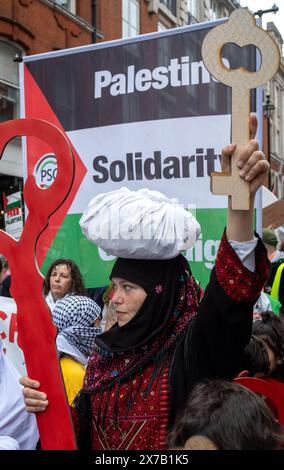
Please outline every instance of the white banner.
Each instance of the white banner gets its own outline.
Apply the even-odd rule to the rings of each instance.
[[[15,301],[11,298],[4,297],[0,296],[0,335],[2,339],[3,343],[3,351],[19,372],[22,375],[26,375],[26,370],[24,357],[22,351],[18,345],[17,315],[17,307]]]

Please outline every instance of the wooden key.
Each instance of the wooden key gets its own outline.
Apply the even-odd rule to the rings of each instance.
[[[202,59],[210,74],[219,81],[232,88],[232,140],[237,146],[231,160],[231,173],[215,172],[211,173],[211,190],[216,195],[229,195],[232,209],[248,210],[250,206],[250,192],[249,183],[240,177],[237,162],[240,152],[250,139],[249,128],[250,98],[250,89],[257,87],[269,81],[277,71],[280,63],[280,53],[277,45],[269,34],[256,25],[255,17],[246,8],[239,8],[233,12],[226,23],[212,29],[206,36],[202,45]],[[222,61],[222,48],[227,43],[234,43],[241,47],[252,44],[257,47],[261,54],[261,65],[259,71],[251,72],[242,67],[235,70],[227,68]]]

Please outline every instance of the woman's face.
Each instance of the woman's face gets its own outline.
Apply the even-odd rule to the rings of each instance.
[[[70,269],[66,264],[61,264],[54,267],[51,273],[50,278],[50,291],[55,300],[64,297],[67,293],[71,292],[72,286],[72,278]]]
[[[136,314],[142,305],[147,295],[146,291],[140,286],[134,283],[118,277],[113,277],[112,280],[113,291],[112,292],[111,302],[115,305],[118,324],[120,326],[122,326],[129,322]]]

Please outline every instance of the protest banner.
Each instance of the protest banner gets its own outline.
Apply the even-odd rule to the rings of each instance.
[[[25,57],[22,65],[21,84],[23,117],[47,119],[66,133],[73,147],[76,165],[74,185],[66,201],[50,222],[50,227],[39,241],[37,255],[43,274],[54,259],[64,257],[73,259],[81,268],[87,287],[108,285],[108,277],[114,258],[98,249],[83,237],[78,223],[82,213],[93,196],[125,186],[132,190],[146,188],[160,191],[170,198],[176,198],[196,216],[201,225],[202,232],[194,248],[185,253],[195,276],[205,288],[215,259],[226,218],[226,196],[212,196],[210,189],[210,175],[212,171],[220,171],[220,156],[222,147],[230,141],[231,105],[231,89],[211,77],[201,59],[201,44],[209,28],[219,23],[211,22],[121,40]],[[36,140],[28,138],[26,149],[26,175],[33,173],[39,186],[45,188],[52,184],[56,175],[56,159],[48,147]],[[239,53],[233,48],[223,50],[223,61],[233,67],[239,66]],[[251,70],[256,69],[256,54],[253,48],[247,47],[242,56],[246,66]],[[261,198],[257,198],[257,217],[261,212]],[[261,111],[258,117],[261,126]]]

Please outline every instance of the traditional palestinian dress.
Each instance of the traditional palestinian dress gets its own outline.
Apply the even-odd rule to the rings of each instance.
[[[77,400],[75,422],[78,434],[79,447],[83,449],[90,448],[100,450],[114,449],[119,450],[162,450],[167,448],[167,434],[179,412],[185,407],[187,395],[193,384],[203,379],[218,378],[233,379],[243,350],[251,335],[253,306],[267,277],[269,268],[265,249],[260,240],[255,250],[256,266],[255,273],[246,269],[223,235],[215,266],[212,272],[210,282],[200,303],[200,290],[191,273],[186,259],[181,255],[171,260],[149,261],[118,258],[110,277],[119,277],[136,283],[144,288],[147,293],[146,299],[134,318],[122,327],[116,325],[95,339],[99,350],[92,354],[88,363],[83,388]]]

